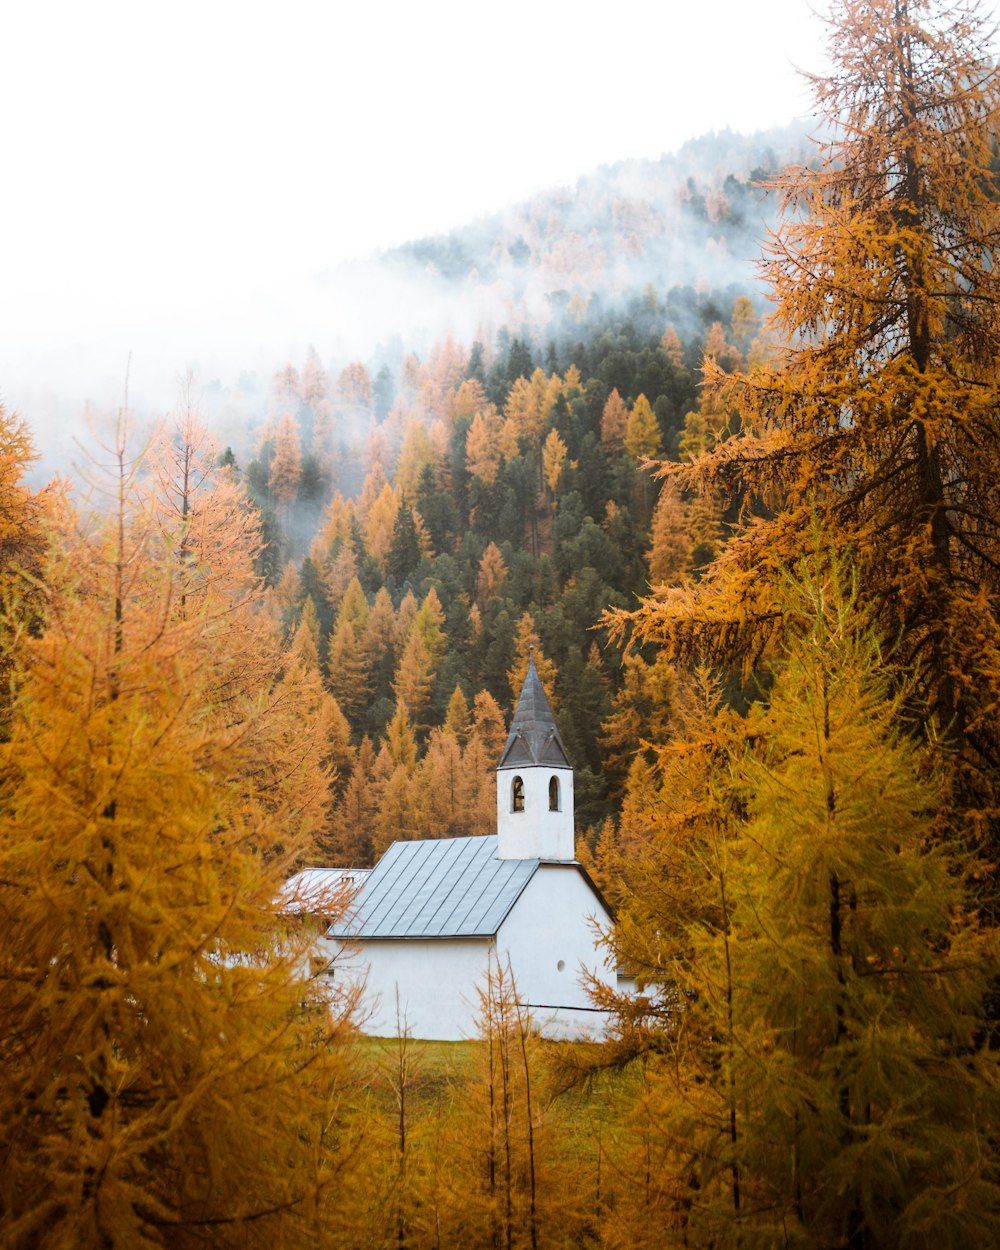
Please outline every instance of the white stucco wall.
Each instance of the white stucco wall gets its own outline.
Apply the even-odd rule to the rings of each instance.
[[[573,860],[575,856],[574,841],[574,790],[572,769],[559,767],[525,765],[497,770],[497,829],[500,858]],[[515,777],[521,777],[523,789],[523,810],[513,811],[512,785]],[[549,783],[553,777],[557,779],[559,790],[559,804],[556,810],[549,809]]]
[[[367,1035],[389,1037],[398,1035],[397,993],[400,1019],[413,1038],[460,1041],[477,1035],[476,1017],[479,1009],[478,987],[484,986],[490,945],[486,939],[372,940],[359,947],[324,940],[333,960],[333,979],[365,983],[359,1026]]]
[[[610,919],[579,870],[575,866],[541,864],[497,934],[497,951],[505,966],[509,956],[520,999],[530,1008],[535,1027],[547,1037],[602,1035],[606,1023],[603,1014],[593,1010],[581,977],[585,968],[613,988],[616,982],[615,972],[604,967],[604,950],[595,948],[597,937],[587,917],[595,916],[606,927]]]
[[[497,933],[494,958],[511,967],[519,996],[531,1012],[534,1026],[547,1037],[601,1036],[605,1022],[602,1014],[593,1010],[581,980],[582,968],[589,969],[614,988],[615,974],[604,967],[602,950],[595,949],[596,936],[587,918],[596,914],[603,924],[609,919],[578,869],[571,865],[542,865],[537,870]],[[400,1016],[415,1039],[460,1040],[477,1036],[478,991],[485,985],[492,943],[484,939],[380,940],[353,947],[323,939],[321,945],[333,959],[334,980],[364,981],[361,1030],[372,1036],[394,1036],[397,1032],[397,990]]]

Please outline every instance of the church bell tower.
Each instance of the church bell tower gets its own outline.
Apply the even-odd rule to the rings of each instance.
[[[500,859],[534,859],[573,861],[575,857],[573,773],[536,667],[532,653],[507,740],[497,768],[497,818],[498,854]]]

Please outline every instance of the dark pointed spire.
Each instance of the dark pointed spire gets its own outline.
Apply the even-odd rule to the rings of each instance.
[[[532,646],[530,653],[528,669],[520,694],[507,740],[497,768],[541,765],[571,768],[546,695],[535,665]]]

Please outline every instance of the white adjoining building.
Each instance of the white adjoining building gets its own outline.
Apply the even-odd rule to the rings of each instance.
[[[574,854],[573,774],[532,657],[497,771],[497,835],[396,842],[357,886],[347,910],[320,941],[327,946],[330,976],[363,982],[362,1028],[373,1036],[392,1036],[403,1027],[416,1039],[458,1040],[476,1036],[481,993],[490,968],[499,965],[512,976],[519,1000],[531,1015],[534,1028],[548,1037],[603,1035],[606,1015],[594,1007],[583,983],[587,973],[614,989],[615,970],[606,968],[597,930],[613,923],[610,909]]]

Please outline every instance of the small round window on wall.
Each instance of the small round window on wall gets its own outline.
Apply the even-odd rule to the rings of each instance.
[[[524,787],[522,778],[519,776],[515,776],[512,781],[511,796],[511,808],[512,812],[524,812]]]
[[[550,778],[549,785],[549,811],[560,811],[559,778],[554,775]]]

